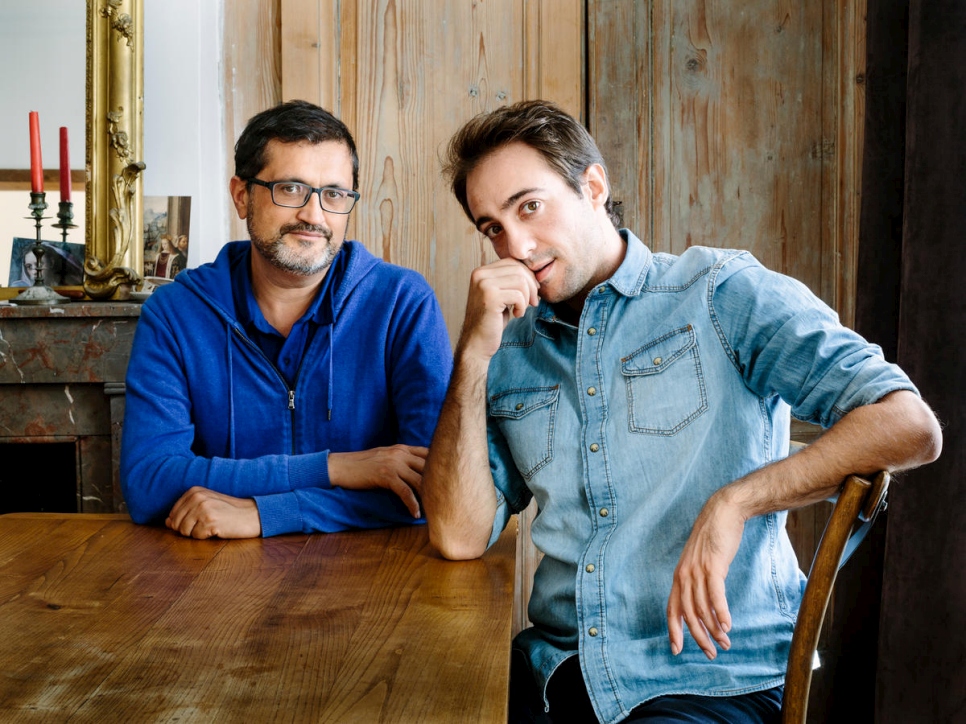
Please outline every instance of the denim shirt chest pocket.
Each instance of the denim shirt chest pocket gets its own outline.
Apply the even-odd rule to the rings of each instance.
[[[517,468],[527,482],[535,473],[550,462],[553,458],[554,425],[559,395],[559,385],[550,387],[516,388],[494,394],[489,398],[489,414],[497,423],[509,447]]]
[[[694,330],[690,324],[653,340],[621,359],[621,372],[625,382],[630,430],[637,433],[663,435],[674,435],[708,409],[707,394]]]

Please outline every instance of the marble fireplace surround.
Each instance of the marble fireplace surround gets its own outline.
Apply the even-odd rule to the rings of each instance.
[[[119,484],[118,462],[124,411],[124,378],[140,308],[140,303],[76,302],[52,307],[0,306],[0,465],[4,459],[3,446],[8,443],[75,443],[77,465],[77,512],[124,512],[125,507]],[[39,447],[36,466],[25,478],[44,484],[44,457]]]

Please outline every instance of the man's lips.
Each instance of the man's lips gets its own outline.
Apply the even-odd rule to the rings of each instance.
[[[541,266],[537,267],[531,269],[538,283],[542,283],[551,272],[554,264],[554,260],[550,260]]]

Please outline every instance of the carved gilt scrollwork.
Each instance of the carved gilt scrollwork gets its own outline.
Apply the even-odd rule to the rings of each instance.
[[[140,280],[142,267],[141,178],[145,165],[139,160],[143,139],[143,55],[141,50],[143,34],[143,0],[88,0],[88,98],[87,159],[89,172],[87,200],[87,258],[85,264],[85,290],[92,299],[113,300],[125,299]]]

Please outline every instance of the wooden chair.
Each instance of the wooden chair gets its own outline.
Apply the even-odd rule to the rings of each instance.
[[[853,475],[848,477],[841,488],[812,563],[793,635],[786,676],[782,709],[782,724],[805,724],[815,654],[827,608],[838,571],[864,537],[880,511],[885,508],[885,501],[890,478],[888,472],[880,472],[872,481]]]

